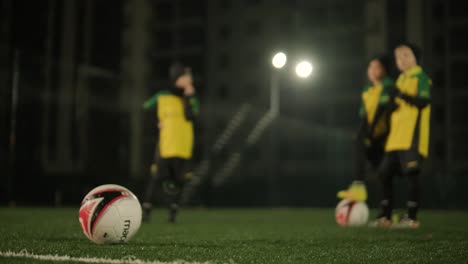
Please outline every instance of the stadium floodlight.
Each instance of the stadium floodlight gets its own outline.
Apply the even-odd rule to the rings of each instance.
[[[313,66],[310,62],[306,61],[300,61],[296,66],[295,70],[298,77],[302,78],[306,78],[310,76],[313,71]]]
[[[284,67],[287,61],[287,57],[285,53],[281,52],[276,53],[272,59],[272,64],[275,68],[280,69]]]

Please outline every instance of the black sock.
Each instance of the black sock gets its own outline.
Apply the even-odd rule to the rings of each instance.
[[[381,203],[381,211],[382,209],[380,216],[379,214],[379,219],[380,217],[384,217],[387,218],[389,220],[391,220],[392,208],[391,202],[388,200],[382,200]]]
[[[382,161],[381,165],[379,168],[378,173],[382,188],[383,196],[382,194],[381,207],[382,211],[380,217],[384,217],[391,221],[391,217],[393,208],[393,176],[395,172],[396,165],[397,164],[395,153],[390,152],[386,154]]]
[[[417,214],[419,207],[420,186],[419,181],[419,171],[415,171],[408,173],[409,186],[408,201],[407,205],[408,207],[408,217],[413,220],[417,220]]]
[[[413,201],[408,201],[408,217],[413,220],[417,220],[418,204],[417,202]]]

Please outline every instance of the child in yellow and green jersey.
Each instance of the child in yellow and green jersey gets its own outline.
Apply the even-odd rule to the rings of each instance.
[[[148,183],[143,205],[144,213],[143,217],[144,221],[148,221],[151,210],[154,187],[161,187],[167,201],[169,208],[169,222],[175,222],[180,202],[181,193],[185,184],[189,179],[191,174],[188,163],[192,157],[193,146],[194,142],[194,130],[193,125],[195,118],[199,112],[199,102],[195,95],[191,70],[180,63],[176,63],[171,66],[169,73],[172,84],[172,86],[159,92],[143,103],[144,109],[155,109],[156,118],[159,131],[159,140],[155,152],[155,162],[152,166],[152,170],[151,177]]]
[[[396,83],[396,88],[388,91],[397,108],[391,114],[390,132],[385,147],[385,156],[380,166],[378,174],[381,181],[383,192],[381,203],[381,212],[377,219],[371,225],[385,227],[391,226],[405,228],[418,228],[420,224],[417,218],[417,214],[419,206],[419,191],[420,185],[419,180],[422,162],[428,156],[429,144],[430,113],[431,109],[430,102],[430,94],[431,80],[418,64],[419,57],[419,49],[413,45],[405,43],[398,46],[394,51],[397,67],[401,72]],[[393,176],[399,173],[408,179],[408,215],[395,224],[391,222],[393,203]]]
[[[354,181],[347,190],[340,191],[337,195],[339,198],[357,201],[365,201],[367,198],[367,190],[365,184],[365,171],[366,163],[369,162],[374,168],[378,167],[383,156],[385,144],[389,130],[389,114],[391,110],[390,103],[390,98],[388,94],[388,90],[395,85],[393,81],[388,75],[389,67],[389,60],[384,56],[372,58],[369,63],[367,71],[368,83],[364,88],[361,95],[361,105],[360,112],[361,124],[354,140],[354,151],[353,155],[354,171]]]

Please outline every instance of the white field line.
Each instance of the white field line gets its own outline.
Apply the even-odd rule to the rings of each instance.
[[[158,261],[141,260],[133,256],[128,256],[121,259],[102,258],[90,257],[73,257],[65,255],[62,256],[58,255],[41,255],[30,253],[24,249],[19,252],[7,251],[0,251],[0,257],[13,258],[23,258],[37,260],[59,262],[71,261],[75,262],[86,263],[109,264],[213,264],[216,262],[194,262],[182,260],[176,260],[168,262]]]

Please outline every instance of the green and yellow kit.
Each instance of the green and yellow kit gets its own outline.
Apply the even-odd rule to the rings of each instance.
[[[386,77],[380,83],[375,85],[369,84],[364,87],[361,96],[361,104],[360,113],[361,123],[357,134],[354,141],[353,153],[354,175],[355,180],[364,181],[366,173],[365,166],[367,161],[376,169],[379,165],[384,155],[384,149],[386,140],[389,130],[389,119],[390,113],[389,104],[391,100],[388,92],[394,85],[393,79]]]
[[[144,109],[149,109],[155,106],[156,112],[156,118],[160,127],[159,140],[159,152],[160,158],[165,159],[172,158],[191,159],[194,139],[193,119],[199,114],[200,105],[196,96],[183,96],[183,90],[174,87],[170,89],[160,91],[146,101],[143,105]]]
[[[430,110],[431,112],[430,99],[430,88],[432,83],[430,79],[420,66],[416,66],[400,74],[396,84],[399,94],[393,99],[397,107],[391,115],[390,130],[385,148],[385,152],[402,151],[409,151],[416,152],[423,157],[427,157],[429,150]]]
[[[363,123],[361,129],[365,130],[364,133],[371,139],[377,139],[385,137],[388,133],[389,129],[388,124],[388,118],[387,105],[390,101],[390,97],[388,94],[389,89],[395,85],[393,81],[390,77],[385,77],[380,84],[376,85],[369,84],[364,87],[361,98],[362,98],[362,102],[360,110],[360,116]]]

